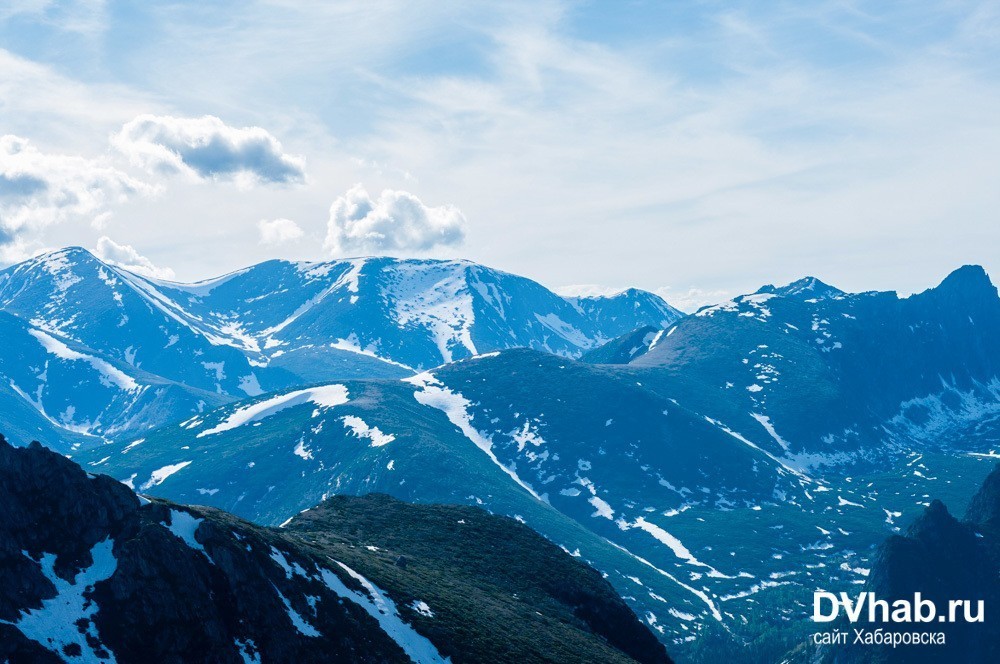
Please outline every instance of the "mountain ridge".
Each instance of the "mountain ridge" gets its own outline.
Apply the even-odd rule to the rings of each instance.
[[[407,501],[463,503],[517,518],[609,575],[608,579],[669,648],[683,648],[712,634],[711,642],[756,638],[760,623],[778,634],[794,634],[798,626],[786,621],[788,606],[803,606],[811,583],[849,589],[864,579],[874,546],[936,486],[952,499],[979,473],[1000,428],[1000,358],[994,340],[1000,333],[1000,299],[976,269],[965,269],[930,290],[904,298],[877,292],[813,297],[822,286],[807,278],[785,295],[760,292],[737,297],[661,327],[652,324],[610,342],[610,360],[588,350],[579,360],[551,353],[559,325],[530,308],[518,310],[503,294],[435,262],[310,264],[305,275],[293,265],[272,261],[269,272],[239,272],[180,296],[156,284],[148,286],[215,331],[234,321],[246,324],[232,330],[273,353],[268,370],[287,356],[291,385],[212,407],[72,456],[89,470],[108,473],[146,493],[184,502],[206,502],[263,523],[278,524],[331,495],[382,492]],[[386,293],[456,293],[468,302],[489,297],[503,316],[484,320],[533,320],[548,332],[537,338],[544,348],[485,350],[471,327],[445,327],[422,337],[427,352],[439,352],[441,339],[475,354],[421,372],[324,380],[323,350],[309,339],[334,312],[358,310],[366,300],[380,316],[400,310],[396,299],[364,298],[370,276],[386,282]],[[582,315],[565,300],[558,301],[563,323]],[[412,297],[412,311],[435,311],[435,301]],[[274,293],[258,301],[255,282],[273,285]],[[738,526],[745,535],[739,548],[725,535]],[[295,363],[316,369],[313,376],[293,371]],[[295,299],[284,294],[306,283]],[[938,479],[959,478],[945,489]],[[265,346],[271,337],[287,345]]]
[[[631,291],[624,306],[615,299],[591,301],[585,310],[528,279],[467,261],[413,260],[374,257],[317,262],[268,261],[189,285],[150,278],[100,260],[82,247],[70,247],[43,254],[0,271],[0,311],[23,322],[37,339],[52,337],[47,347],[80,347],[84,353],[64,351],[62,360],[114,368],[129,381],[170,385],[195,394],[215,393],[217,397],[164,400],[133,407],[136,416],[121,413],[110,395],[86,416],[69,401],[81,397],[68,386],[45,384],[45,363],[40,361],[1,382],[10,388],[11,411],[29,407],[39,412],[33,422],[28,409],[18,432],[59,445],[59,430],[106,437],[140,435],[148,426],[181,419],[224,402],[329,379],[402,378],[424,367],[508,347],[525,346],[576,356],[625,327],[675,314],[658,296]]]
[[[521,524],[471,507],[407,505],[381,496],[339,499],[316,507],[284,530],[259,527],[217,510],[143,498],[108,476],[85,473],[77,464],[37,444],[15,449],[0,437],[0,499],[7,509],[0,513],[0,564],[15,573],[0,576],[0,659],[25,662],[74,661],[293,661],[464,662],[487,661],[498,654],[514,662],[574,662],[593,656],[609,662],[670,663],[670,656],[600,576]],[[377,532],[358,532],[373,516],[383,520]],[[503,619],[504,630],[494,629],[497,618]]]

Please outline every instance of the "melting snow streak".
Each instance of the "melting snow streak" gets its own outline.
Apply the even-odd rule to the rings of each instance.
[[[438,381],[432,374],[426,372],[402,380],[420,388],[413,396],[422,405],[441,410],[455,426],[459,428],[466,437],[490,457],[492,462],[496,465],[518,484],[538,500],[542,500],[540,496],[511,469],[501,463],[492,450],[493,444],[491,438],[481,433],[472,426],[468,409],[470,402],[460,394],[453,392]]]

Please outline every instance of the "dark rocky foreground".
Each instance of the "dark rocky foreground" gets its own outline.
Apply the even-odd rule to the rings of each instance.
[[[19,450],[0,439],[0,662],[434,662],[449,659],[453,662],[670,662],[665,650],[600,575],[520,523],[467,507],[409,505],[384,496],[336,497],[293,520],[285,530],[259,527],[218,510],[146,500],[110,477],[86,473],[73,462],[37,444]]]

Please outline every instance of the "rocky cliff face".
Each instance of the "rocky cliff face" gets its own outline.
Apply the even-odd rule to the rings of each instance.
[[[110,477],[88,474],[71,461],[37,444],[16,450],[0,438],[0,637],[0,662],[164,662],[391,662],[490,661],[491,648],[514,654],[521,661],[579,661],[588,654],[602,661],[668,662],[667,654],[599,575],[520,524],[473,509],[407,506],[385,498],[356,498],[322,506],[285,531],[259,527],[216,510],[146,500]],[[390,548],[358,539],[359,514],[400,516]],[[480,537],[468,539],[463,558],[435,556],[433,547],[413,548],[416,536],[458,553],[464,531],[442,527],[449,521],[470,523]],[[482,547],[496,541],[518,542],[516,560]],[[541,567],[514,586],[504,584],[537,564]],[[485,566],[473,567],[472,560],[489,561]]]
[[[916,593],[935,604],[937,614],[928,622],[892,623],[869,621],[867,606],[862,613],[862,620],[856,624],[839,623],[839,627],[852,633],[849,645],[822,653],[826,661],[841,664],[868,663],[904,663],[949,661],[986,664],[1000,660],[1000,624],[994,614],[1000,604],[1000,542],[997,527],[997,515],[1000,511],[1000,469],[998,465],[972,500],[963,522],[954,518],[940,501],[934,500],[904,534],[891,536],[880,547],[874,559],[870,576],[863,589],[893,606],[897,600],[913,601]],[[854,643],[853,628],[871,631],[879,629],[891,634],[911,633],[944,635],[944,645],[864,645]],[[976,604],[982,599],[985,610],[983,622],[969,622],[964,619],[964,607],[958,609],[954,623],[950,619],[950,600],[970,601],[971,615],[978,615]]]

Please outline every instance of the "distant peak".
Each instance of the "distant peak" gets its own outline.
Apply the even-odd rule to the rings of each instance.
[[[100,263],[99,259],[86,249],[78,246],[70,246],[42,252],[13,266],[12,269],[30,269],[42,268],[49,272],[79,265]]]
[[[985,270],[982,266],[976,265],[964,265],[951,272],[939,285],[938,288],[952,289],[950,288],[973,289],[985,288],[995,292],[996,289]]]
[[[575,293],[572,289],[559,289],[558,292],[568,299],[585,300],[633,300],[640,299],[656,301],[661,301],[663,298],[652,292],[634,287],[631,287],[619,290],[608,290],[604,292],[597,290],[593,292],[587,292],[584,288]]]
[[[73,245],[75,246],[69,246],[59,249],[48,251],[38,255],[37,258],[64,256],[72,258],[87,258],[94,259],[96,258],[92,252],[82,247]]]
[[[765,285],[757,293],[771,293],[786,297],[795,297],[803,299],[829,299],[845,294],[841,290],[824,282],[814,276],[807,276],[783,286]]]
[[[613,299],[621,298],[624,299],[655,298],[659,297],[654,294],[647,291],[635,288],[627,288],[616,293],[606,296],[607,297]]]

